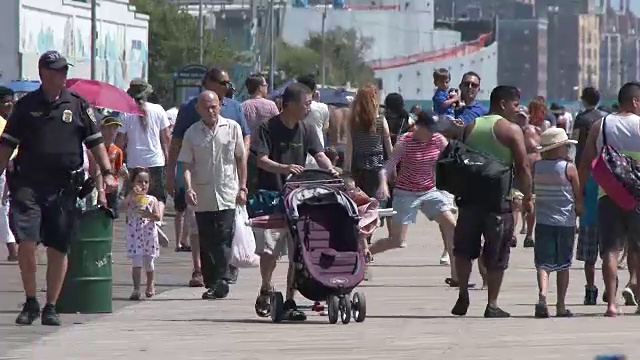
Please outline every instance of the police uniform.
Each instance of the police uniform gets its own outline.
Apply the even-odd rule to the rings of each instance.
[[[18,241],[36,241],[64,253],[68,251],[69,243],[75,231],[78,216],[77,199],[79,183],[84,180],[83,159],[83,141],[89,150],[102,143],[103,139],[91,107],[84,99],[74,93],[64,89],[57,100],[49,102],[41,88],[24,96],[17,102],[4,132],[0,138],[0,144],[15,148],[19,145],[19,151],[14,163],[14,171],[10,188],[12,194],[9,215],[10,226]]]

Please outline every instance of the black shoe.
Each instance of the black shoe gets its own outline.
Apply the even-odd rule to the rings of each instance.
[[[524,239],[523,247],[527,248],[531,248],[534,247],[535,243],[533,239],[534,238],[528,237]]]
[[[513,236],[510,242],[510,247],[514,248],[517,247],[517,240],[516,236]]]
[[[468,308],[470,304],[469,299],[470,298],[458,298],[458,299],[455,304],[451,311],[451,314],[458,316],[463,316],[467,314]]]
[[[236,284],[237,282],[238,277],[239,273],[239,269],[236,267],[230,265],[229,268],[229,278],[227,281],[228,284]]]
[[[495,307],[487,305],[487,306],[484,313],[484,317],[487,318],[507,318],[511,316],[510,313],[507,312],[496,306]]]
[[[589,288],[585,286],[584,305],[596,305],[597,303],[598,293],[598,289],[597,287]]]
[[[305,321],[307,317],[306,318],[306,314],[298,309],[296,304],[295,301],[291,300],[287,300],[284,304],[284,319],[290,321]]]
[[[213,290],[213,295],[214,295],[216,299],[222,299],[227,297],[229,292],[229,286],[228,282],[224,280],[219,280],[216,284]]]
[[[40,306],[37,300],[28,300],[24,303],[22,311],[19,314],[15,321],[16,324],[21,325],[31,325],[35,319],[40,318]]]
[[[213,288],[207,288],[207,289],[202,295],[202,299],[205,300],[211,300],[216,299],[215,293]]]
[[[59,316],[55,309],[55,305],[50,304],[46,304],[42,311],[41,320],[41,324],[47,326],[61,326],[61,321]]]

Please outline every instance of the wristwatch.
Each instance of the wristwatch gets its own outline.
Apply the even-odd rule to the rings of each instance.
[[[113,169],[104,169],[106,170],[102,170],[101,173],[102,176],[110,175],[115,176],[115,173]]]

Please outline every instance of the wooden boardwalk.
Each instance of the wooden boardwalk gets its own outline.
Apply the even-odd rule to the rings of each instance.
[[[372,281],[364,283],[358,290],[366,293],[369,315],[364,323],[329,325],[326,318],[314,314],[304,323],[273,324],[267,319],[260,319],[255,316],[253,306],[259,282],[258,269],[245,269],[227,300],[215,301],[200,300],[200,291],[186,288],[168,291],[151,300],[142,302],[87,323],[63,328],[23,348],[11,350],[4,359],[91,360],[148,359],[158,360],[195,359],[373,359],[591,359],[598,353],[626,353],[631,359],[640,358],[638,339],[640,331],[640,316],[629,315],[613,318],[604,318],[604,305],[587,307],[582,305],[583,277],[579,262],[574,266],[568,300],[571,310],[578,316],[568,319],[536,319],[532,317],[537,294],[531,249],[515,248],[500,299],[501,306],[514,316],[508,319],[484,319],[482,315],[486,301],[486,291],[472,290],[470,314],[462,319],[448,314],[456,298],[456,291],[445,286],[443,282],[449,268],[438,265],[442,246],[437,226],[421,219],[419,224],[411,229],[408,248],[379,255],[374,266]],[[277,273],[276,284],[283,288],[286,265],[280,264]],[[635,309],[631,307],[621,308],[631,314]],[[621,274],[621,281],[628,278],[626,271]],[[480,281],[476,271],[474,281]],[[550,302],[556,297],[551,292]]]

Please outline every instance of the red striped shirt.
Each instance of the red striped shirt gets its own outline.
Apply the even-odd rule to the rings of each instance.
[[[389,159],[385,165],[385,171],[388,173],[393,170],[400,161],[401,165],[395,181],[395,187],[401,190],[416,192],[422,192],[427,191],[435,187],[435,168],[436,162],[441,152],[447,146],[447,141],[445,137],[438,133],[433,133],[430,141],[424,141],[414,138],[412,133],[407,133],[398,140]]]

